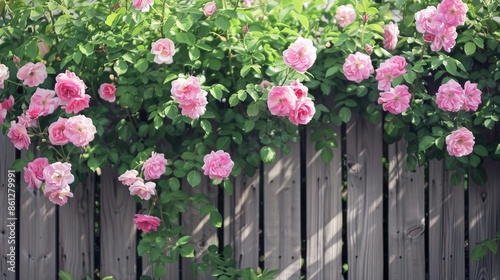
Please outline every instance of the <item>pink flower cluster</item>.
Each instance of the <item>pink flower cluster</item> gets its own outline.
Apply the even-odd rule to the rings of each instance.
[[[0,124],[4,124],[4,120],[7,115],[8,110],[14,105],[14,98],[13,96],[9,96],[9,98],[5,99],[1,102],[0,103]]]
[[[346,4],[348,5],[341,5],[337,8],[335,18],[340,27],[345,27],[349,25],[355,21],[356,17],[356,12],[351,4]]]
[[[151,231],[156,231],[159,226],[161,221],[158,217],[147,215],[139,214],[135,214],[134,222],[137,228],[145,233],[149,233]]]
[[[204,175],[208,175],[212,179],[223,179],[229,177],[230,174],[234,165],[234,163],[231,159],[230,155],[228,153],[221,150],[216,151],[212,151],[211,153],[204,156],[204,165],[201,167],[204,171]]]
[[[478,107],[481,102],[481,96],[482,92],[477,88],[477,84],[466,81],[463,89],[460,84],[453,80],[449,80],[448,82],[440,86],[436,95],[436,102],[439,108],[445,111],[454,112],[461,110],[470,111],[476,111]]]
[[[385,92],[380,93],[380,97],[378,99],[378,104],[382,104],[383,110],[389,112],[393,114],[399,114],[407,110],[411,99],[411,95],[406,85],[399,85],[394,88],[390,88],[390,90]]]
[[[89,118],[82,115],[78,115],[69,118],[69,119],[59,117],[57,121],[51,124],[48,129],[49,139],[52,145],[64,145],[70,143],[78,147],[84,147],[88,145],[94,138],[96,132],[96,128],[93,124],[92,119]]]
[[[475,142],[474,140],[475,138],[472,132],[466,128],[462,127],[454,131],[446,137],[447,150],[450,156],[460,157],[468,155],[472,153]]]
[[[55,91],[51,90],[37,88],[30,100],[29,108],[26,112],[26,116],[30,119],[35,120],[41,116],[46,116],[53,113],[59,105],[59,99],[56,95]]]
[[[374,71],[371,60],[370,56],[357,51],[355,54],[351,54],[347,57],[343,66],[343,70],[345,77],[349,80],[359,83],[363,80],[368,78]]]
[[[77,113],[84,109],[89,107],[90,95],[84,93],[87,87],[83,81],[77,76],[73,72],[66,70],[66,73],[61,73],[56,76],[55,92],[59,98],[60,104],[62,105],[62,109],[65,109],[66,113]]]
[[[287,117],[290,122],[296,125],[309,123],[312,119],[315,113],[315,108],[313,100],[307,96],[308,92],[308,88],[298,81],[296,80],[288,86],[276,86],[272,88],[268,95],[267,105],[272,115]]]
[[[70,189],[69,184],[74,183],[74,177],[71,173],[71,164],[67,163],[55,162],[55,163],[48,165],[43,168],[43,179],[45,182],[44,195],[53,203],[62,206],[66,204],[68,197],[73,197],[73,194]],[[45,161],[40,161],[37,165],[41,165],[45,164]]]
[[[298,37],[295,42],[290,45],[288,49],[283,52],[284,62],[298,72],[303,73],[307,71],[314,63],[316,59],[317,55],[316,53],[317,49],[313,45],[312,41],[308,39],[302,37]]]
[[[154,0],[133,0],[132,3],[135,9],[139,11],[146,12],[148,12],[150,9],[154,4]]]
[[[19,80],[23,81],[23,84],[27,86],[32,87],[40,85],[47,77],[46,67],[43,63],[39,62],[35,64],[30,62],[23,66],[18,70],[17,77]]]
[[[384,34],[383,47],[387,50],[394,50],[396,47],[398,41],[399,31],[398,25],[390,21],[390,23],[384,26]]]
[[[205,113],[206,109],[206,105],[208,104],[207,97],[207,92],[201,88],[199,78],[191,76],[186,79],[184,78],[179,78],[173,81],[172,82],[171,94],[174,99],[179,102],[179,107],[182,109],[181,114],[189,117],[195,119],[199,117]]]
[[[24,179],[27,184],[28,184],[28,188],[32,189],[36,187],[39,190],[41,186],[44,181],[45,181],[43,173],[45,167],[49,166],[49,162],[47,158],[41,157],[42,158],[38,158],[31,162],[27,164],[27,167],[24,167]]]
[[[4,89],[4,81],[8,79],[10,74],[7,66],[3,64],[0,64],[0,89]]]
[[[456,27],[464,25],[468,9],[467,5],[460,0],[443,0],[437,7],[429,6],[415,14],[416,26],[418,32],[423,34],[424,41],[431,42],[431,51],[438,51],[442,49],[449,53],[456,43],[455,39],[457,38]]]
[[[381,63],[378,69],[376,69],[376,78],[378,82],[378,90],[386,91],[390,89],[393,79],[406,73],[406,69],[405,68],[407,64],[406,59],[400,56],[394,56]]]
[[[161,38],[163,39],[158,39],[156,42],[152,43],[151,53],[155,55],[154,62],[158,64],[169,64],[173,63],[173,57],[175,54],[175,49],[174,42],[171,40],[167,38]]]

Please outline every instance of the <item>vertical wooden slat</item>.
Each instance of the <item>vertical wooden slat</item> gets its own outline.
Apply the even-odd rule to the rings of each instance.
[[[68,203],[59,209],[59,268],[70,273],[76,279],[83,279],[87,276],[92,276],[94,272],[94,216],[95,204],[94,195],[95,191],[94,178],[94,174],[89,174],[86,179],[86,183],[80,183],[73,191],[74,197],[68,199]]]
[[[101,177],[100,190],[101,221],[100,226],[101,276],[112,276],[116,279],[136,279],[136,229],[133,222],[134,216],[136,212],[136,204],[127,187],[123,185],[117,180],[118,176],[116,170],[108,168],[103,168]]]
[[[432,160],[429,166],[429,180],[430,184],[429,189],[429,269],[430,279],[443,279],[458,280],[465,279],[465,255],[464,246],[465,241],[464,218],[464,185],[452,186],[450,182],[450,172],[446,171],[442,161]]]
[[[470,252],[476,247],[476,243],[486,239],[493,239],[496,233],[500,231],[500,203],[497,202],[500,195],[499,183],[500,181],[500,161],[485,160],[484,164],[488,177],[486,185],[480,187],[472,182],[469,191],[469,246]],[[470,279],[483,279],[485,280],[500,279],[500,253],[494,254],[488,252],[486,256],[477,262],[470,259]]]
[[[264,166],[264,252],[264,262],[265,268],[272,269],[280,269],[276,279],[299,279],[300,275],[301,241],[300,236],[300,170],[300,147],[298,143],[290,143],[291,153],[287,157],[280,152],[277,153],[277,162]]]
[[[383,275],[383,183],[382,154],[382,126],[380,122],[375,125],[356,115],[347,125],[347,160],[348,200],[347,205],[348,209],[347,220],[349,279],[360,279],[383,280]]]
[[[409,172],[406,166],[406,149],[407,145],[406,141],[402,140],[389,146],[389,161],[388,230],[389,268],[389,279],[399,280],[400,279],[425,279],[425,177],[423,168],[417,168],[417,172]]]
[[[244,268],[250,267],[256,269],[258,265],[259,218],[259,179],[258,170],[253,177],[242,175],[234,179],[234,194],[230,197],[225,191],[224,198],[224,244],[230,244],[233,248],[234,253],[233,257],[237,262],[237,268]]]
[[[16,182],[16,188],[9,188],[8,180],[8,172],[15,159],[15,149],[10,140],[7,136],[0,134],[0,204],[2,208],[0,210],[0,221],[2,221],[0,225],[0,248],[1,260],[0,267],[1,279],[11,280],[15,279],[16,274],[15,271],[19,269],[19,267],[13,267],[14,273],[8,269],[12,266],[6,262],[11,258],[6,255],[12,255],[11,246],[15,247],[16,245],[12,241],[18,242],[15,235],[15,227],[13,232],[11,230],[8,226],[8,218],[15,218],[10,215],[8,210],[9,192],[8,188],[15,191],[16,200],[19,195],[18,187],[20,182]],[[14,248],[14,258],[19,258],[19,255]],[[18,219],[16,222],[17,225],[22,221]],[[14,205],[17,209],[21,205]],[[13,234],[11,237],[11,231]],[[9,239],[10,237],[14,239]]]
[[[187,211],[181,215],[181,223],[184,228],[184,234],[191,235],[192,237],[191,241],[195,247],[195,258],[182,258],[182,279],[195,279],[195,278],[191,271],[191,264],[194,262],[201,262],[202,256],[207,252],[209,245],[218,245],[217,230],[210,222],[210,216],[200,216],[199,209],[194,207],[190,204],[188,204]],[[207,176],[201,175],[203,176],[201,184],[193,189],[187,182],[183,183],[182,189],[190,196],[191,196],[197,193],[202,193],[211,199],[213,205],[217,206],[218,190],[218,186],[212,185],[210,180]],[[217,278],[210,276],[210,273],[201,274],[198,270],[198,280],[213,279]]]
[[[311,131],[307,130],[306,154],[307,198],[307,253],[306,257],[307,273],[307,279],[318,279],[316,280],[329,279],[334,280],[339,279],[343,279],[342,272],[342,199],[341,195],[342,181],[342,160],[340,134],[340,130],[337,126],[335,129],[338,133],[336,140],[338,145],[334,150],[334,157],[332,162],[327,164],[321,158],[321,152],[315,150],[315,143],[310,140]]]

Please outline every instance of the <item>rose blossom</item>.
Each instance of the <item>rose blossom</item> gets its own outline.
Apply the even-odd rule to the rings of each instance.
[[[456,112],[460,110],[464,101],[464,93],[462,87],[457,82],[453,80],[449,80],[448,82],[440,86],[436,95],[436,102],[439,108],[445,111]]]
[[[67,120],[67,119],[59,117],[57,121],[51,124],[48,129],[49,140],[52,145],[64,145],[70,142],[69,141],[69,140],[64,133]]]
[[[31,142],[26,129],[22,124],[16,123],[15,121],[11,121],[11,126],[7,134],[8,138],[9,137],[16,148],[16,149],[21,150],[25,148],[28,149],[29,145]]]
[[[136,195],[140,197],[141,199],[145,200],[149,200],[151,197],[151,195],[155,195],[155,188],[156,184],[153,182],[148,182],[144,183],[142,180],[138,180],[129,187],[130,195]]]
[[[383,47],[387,50],[394,50],[396,47],[398,41],[399,29],[397,25],[392,22],[390,22],[390,23],[384,26],[384,34]]]
[[[8,110],[14,105],[14,98],[13,96],[9,96],[9,98],[3,100],[0,104],[0,124],[4,124],[4,120],[7,115]]]
[[[201,167],[204,171],[204,175],[208,175],[212,179],[216,179],[214,178],[220,179],[227,178],[230,174],[234,165],[234,163],[231,159],[230,155],[222,150],[219,150],[215,152],[213,151],[209,154],[205,155],[203,160],[205,164]]]
[[[216,4],[215,2],[208,2],[204,5],[203,12],[206,17],[208,17],[214,14],[217,9]]]
[[[183,101],[181,101],[178,107],[182,109],[181,112],[182,115],[190,117],[191,119],[195,119],[205,114],[206,110],[206,105],[208,104],[207,97],[206,99],[207,92],[203,90],[202,90],[197,94],[199,95],[191,100]]]
[[[406,85],[399,85],[394,88],[392,88],[387,92],[380,93],[380,97],[378,99],[378,104],[383,104],[383,110],[389,112],[393,114],[399,114],[405,111],[409,107],[409,103],[411,99],[411,94],[410,94]]]
[[[43,170],[43,177],[46,183],[45,190],[46,191],[49,189],[62,189],[74,182],[74,177],[71,173],[71,164],[66,162],[62,163],[63,162],[56,162],[46,166]]]
[[[403,57],[399,56],[394,56],[389,59],[381,63],[379,68],[376,71],[376,78],[378,82],[378,89],[384,91],[390,90],[392,81],[395,78],[402,75],[406,72],[405,65],[406,67],[406,61]]]
[[[43,112],[41,111],[43,110],[42,107],[35,105],[33,107],[33,105],[26,111],[26,115],[31,119],[36,119],[40,116],[41,116]]]
[[[4,89],[4,81],[8,79],[10,74],[7,66],[3,64],[0,64],[0,89]]]
[[[298,99],[300,99],[306,97],[307,97],[308,92],[308,88],[301,83],[297,80],[294,80],[290,85]]]
[[[66,204],[68,200],[68,197],[73,197],[73,193],[71,191],[69,185],[64,186],[66,187],[60,188],[52,188],[46,187],[44,191],[44,195],[53,203],[57,205],[62,206]]]
[[[464,102],[462,105],[461,109],[468,111],[473,110],[471,111],[476,111],[479,105],[482,101],[481,100],[481,96],[482,92],[477,88],[477,83],[470,83],[470,81],[466,81],[464,87]]]
[[[131,186],[133,184],[138,181],[143,181],[142,178],[138,177],[138,171],[134,170],[128,170],[117,178],[123,184],[127,186]]]
[[[243,2],[246,7],[251,7],[251,4],[255,1],[253,0],[244,0]]]
[[[85,91],[87,87],[83,81],[77,76],[72,72],[67,69],[65,73],[61,73],[56,76],[55,92],[59,98],[61,105],[68,105],[76,98],[80,99],[85,98]]]
[[[200,86],[200,82],[198,78],[193,76],[191,76],[186,79],[184,78],[179,78],[171,82],[171,93],[174,98],[178,101],[182,101],[191,100],[197,97],[199,92],[202,90]]]
[[[16,55],[13,56],[13,61],[16,66],[19,67],[20,62],[20,58]]]
[[[116,88],[114,84],[108,83],[104,83],[100,85],[98,92],[99,96],[104,100],[108,101],[109,102],[115,102],[116,98]]]
[[[459,26],[464,25],[468,9],[467,5],[460,0],[444,0],[438,4],[437,9],[438,13],[437,14],[438,18],[444,23],[450,26]]]
[[[439,31],[431,36],[432,40],[431,49],[433,51],[439,51],[442,47],[446,52],[450,52],[452,47],[454,47],[456,43],[455,39],[456,39],[458,35],[456,31],[456,27],[452,26],[445,26],[441,28],[440,27]]]
[[[72,113],[77,113],[84,109],[89,107],[90,97],[90,95],[86,94],[85,94],[83,98],[75,98],[71,100],[69,104],[61,106],[63,107],[61,108],[66,110],[64,111],[69,114]]]
[[[268,92],[272,89],[272,85],[270,81],[266,80],[263,80],[260,84],[260,86],[263,92]]]
[[[167,38],[161,38],[163,39],[158,39],[156,42],[152,43],[151,53],[155,55],[154,62],[159,64],[166,63],[164,64],[169,64],[173,63],[173,57],[175,53],[175,49],[174,42],[171,40]]]
[[[40,188],[44,179],[43,175],[43,171],[45,167],[49,165],[49,162],[47,158],[41,157],[42,158],[38,158],[27,164],[27,165],[28,166],[23,168],[24,172],[24,179],[27,184],[28,184],[28,188],[33,189],[35,186],[38,190]]]
[[[37,119],[33,119],[29,116],[24,113],[19,116],[18,117],[18,123],[22,125],[27,128],[32,127],[38,127]]]
[[[29,62],[20,68],[17,73],[17,77],[18,79],[23,81],[23,84],[28,86],[31,87],[40,85],[47,78],[47,74],[46,67],[43,63],[39,62],[35,64],[31,62]]]
[[[306,72],[314,63],[317,57],[316,53],[317,49],[313,45],[312,41],[308,39],[302,37],[298,37],[295,42],[290,45],[288,49],[283,52],[283,56],[285,63],[300,73]]]
[[[69,118],[66,122],[65,127],[63,133],[72,144],[78,147],[83,147],[89,144],[94,138],[96,132],[96,128],[93,124],[92,119],[89,118],[82,115],[78,115]]]
[[[37,88],[30,100],[29,109],[36,106],[41,108],[41,116],[46,116],[53,113],[59,105],[59,100],[56,96],[55,91],[45,89]]]
[[[447,150],[450,156],[460,157],[468,155],[473,152],[473,147],[475,143],[474,141],[475,137],[474,137],[473,133],[466,128],[462,127],[452,132],[450,135],[446,136],[446,140]]]
[[[281,116],[289,116],[295,108],[297,100],[297,97],[292,87],[286,86],[276,86],[271,89],[268,95],[267,105],[272,115]]]
[[[368,44],[366,44],[365,47],[365,51],[369,56],[373,51],[373,46],[372,46]]]
[[[38,41],[37,43],[41,57],[43,57],[48,53],[50,52],[50,49],[46,42],[40,41]]]
[[[356,54],[351,54],[347,57],[345,62],[343,65],[343,69],[345,77],[349,80],[359,83],[370,76],[370,74],[374,73],[374,69],[372,65],[370,57],[368,55],[358,52],[354,53]]]
[[[149,180],[156,179],[160,178],[163,173],[164,173],[166,169],[167,161],[164,156],[164,154],[160,153],[152,152],[152,153],[151,157],[147,159],[144,163],[142,167],[142,169],[144,172],[144,176],[145,180]]]
[[[147,233],[151,231],[157,231],[157,229],[160,225],[161,220],[157,217],[152,216],[148,215],[139,214],[135,214],[134,222],[137,228],[145,233]]]
[[[314,103],[311,98],[307,97],[304,97],[296,101],[295,111],[294,109],[289,116],[289,121],[295,125],[303,124],[304,125],[309,123],[312,119],[315,113],[315,108]]]
[[[133,0],[132,3],[135,9],[139,11],[146,12],[147,12],[151,9],[149,8],[154,5],[154,0]]]
[[[437,10],[435,6],[429,6],[425,9],[421,10],[416,13],[415,14],[415,18],[416,28],[419,33],[423,34],[428,33],[432,30],[435,28],[431,26],[436,24],[440,25],[442,23],[438,20],[436,20],[436,14]]]
[[[352,5],[350,4],[346,4],[348,5],[342,5],[337,8],[335,18],[337,21],[340,27],[345,27],[349,25],[355,21],[356,17],[356,13]]]

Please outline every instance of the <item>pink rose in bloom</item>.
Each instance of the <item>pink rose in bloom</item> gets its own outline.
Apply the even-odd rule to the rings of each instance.
[[[212,179],[223,179],[229,177],[230,174],[234,165],[234,163],[231,159],[230,155],[222,150],[215,151],[217,152],[212,151],[211,153],[204,156],[204,165],[201,167],[204,171],[204,175],[208,175]]]
[[[64,206],[67,202],[68,201],[68,197],[73,197],[73,194],[70,189],[69,185],[64,186],[66,187],[60,188],[51,188],[46,186],[44,190],[44,195],[53,203],[60,206]]]
[[[80,99],[85,98],[85,91],[87,87],[84,82],[71,71],[66,70],[66,72],[58,74],[56,78],[55,91],[60,101],[60,105],[69,105],[76,98]]]
[[[33,189],[35,186],[38,190],[40,188],[44,180],[43,171],[45,167],[49,165],[49,162],[47,158],[41,157],[43,158],[38,158],[28,164],[28,166],[23,168],[24,172],[24,179],[27,184],[28,184],[28,188]]]
[[[64,133],[67,120],[67,119],[59,117],[59,119],[55,122],[50,125],[48,129],[49,141],[50,141],[52,145],[64,145],[70,142],[69,141],[69,140]]]
[[[315,108],[314,103],[311,98],[307,97],[303,97],[303,98],[297,100],[296,107],[295,105],[295,110],[293,110],[289,116],[289,121],[295,125],[303,124],[304,125],[309,123],[312,119],[315,113]]]
[[[457,82],[453,80],[449,80],[448,82],[440,86],[436,95],[436,102],[439,108],[445,111],[456,112],[460,110],[464,101],[464,93],[462,87]]]
[[[96,132],[96,128],[93,124],[92,119],[86,117],[82,115],[78,115],[69,118],[66,122],[65,127],[63,133],[72,144],[78,147],[83,147],[88,145],[94,138]]]
[[[46,116],[53,113],[59,105],[59,100],[56,96],[56,91],[37,88],[30,100],[29,108],[36,107],[41,107],[41,116]]]
[[[98,90],[98,93],[101,98],[109,102],[115,102],[116,98],[116,88],[114,84],[108,83],[104,83],[102,84],[101,84]]]
[[[272,88],[272,83],[267,80],[263,80],[260,84],[260,86],[263,92],[269,92]]]
[[[422,34],[428,33],[435,29],[436,28],[431,26],[433,25],[441,25],[441,23],[438,19],[436,22],[436,15],[437,11],[436,7],[432,6],[428,6],[427,8],[419,11],[415,14],[416,26],[417,31]]]
[[[4,120],[7,115],[8,110],[13,106],[14,102],[14,98],[15,97],[11,96],[8,98],[3,100],[0,104],[0,124],[4,124]]]
[[[441,21],[447,25],[452,26],[459,26],[464,25],[468,9],[467,5],[460,0],[444,0],[438,4],[437,9],[438,13],[438,17]]]
[[[216,4],[215,2],[208,2],[204,5],[203,12],[206,17],[208,17],[214,14],[217,9]]]
[[[346,4],[348,5],[342,5],[337,8],[335,18],[337,21],[340,27],[345,27],[349,25],[355,21],[356,17],[356,12],[351,4]]]
[[[23,81],[23,84],[32,87],[40,85],[47,78],[47,74],[46,67],[43,63],[39,62],[35,64],[31,62],[29,62],[20,68],[17,74],[17,78],[22,81]]]
[[[390,23],[384,26],[384,36],[383,45],[386,50],[394,50],[396,47],[398,41],[399,29],[396,23],[390,22]]]
[[[59,162],[54,163],[46,166],[43,170],[43,177],[46,183],[45,188],[45,192],[51,189],[54,190],[61,190],[65,188],[70,184],[74,182],[74,177],[71,173],[71,164],[66,162],[65,163]]]
[[[296,80],[290,84],[290,86],[293,90],[298,99],[301,99],[307,97],[308,92],[308,88],[306,87],[301,83],[297,80]]]
[[[9,71],[8,67],[3,64],[0,64],[0,89],[4,89],[4,81],[8,79],[10,74]]]
[[[385,110],[393,114],[399,114],[405,111],[409,107],[410,99],[411,101],[411,96],[406,85],[399,85],[394,88],[392,88],[387,92],[380,93],[380,96],[378,100],[378,104],[382,104],[384,112]]]
[[[42,113],[43,108],[39,106],[35,105],[34,106],[30,106],[30,108],[26,111],[26,115],[31,119],[36,119],[40,116],[41,116],[43,112]]]
[[[289,116],[295,109],[296,104],[297,100],[297,97],[292,87],[286,86],[276,86],[271,89],[268,95],[267,105],[271,113],[272,114],[278,116]]]
[[[343,69],[345,77],[349,80],[359,83],[363,80],[369,77],[374,71],[370,57],[368,55],[358,52],[354,53],[356,54],[351,54],[347,57],[345,62],[343,65]]]
[[[166,63],[164,64],[169,64],[173,63],[173,57],[175,53],[175,49],[174,42],[171,40],[167,38],[162,38],[153,43],[152,46],[151,53],[155,55],[154,62],[159,64]]]
[[[90,95],[86,94],[81,98],[75,98],[70,101],[69,104],[63,105],[61,108],[65,110],[65,112],[69,114],[72,113],[77,113],[83,110],[84,109],[89,107],[90,97],[91,99]]]
[[[24,113],[19,116],[18,117],[18,123],[22,125],[27,128],[32,127],[38,127],[37,119],[33,119],[28,116]]]
[[[148,215],[139,214],[135,214],[135,217],[134,222],[137,228],[145,233],[149,233],[151,231],[157,231],[157,229],[160,225],[161,220],[157,217],[152,216]]]
[[[193,76],[191,76],[186,79],[184,78],[179,78],[171,82],[171,93],[174,98],[178,101],[182,101],[191,100],[195,99],[202,90],[200,86],[200,82],[198,78]]]
[[[251,7],[251,4],[255,1],[253,0],[243,0],[244,5],[247,7]]]
[[[11,140],[13,144],[18,150],[26,149],[30,146],[29,145],[31,142],[26,129],[22,124],[16,123],[15,121],[11,121],[11,126],[7,134],[7,135]]]
[[[450,156],[460,157],[468,155],[472,153],[475,142],[473,133],[466,128],[462,127],[454,131],[446,137],[447,150]]]
[[[406,73],[406,69],[405,68],[407,64],[406,60],[405,58],[401,56],[396,55],[386,60],[385,63],[387,63],[391,64],[397,68],[398,70],[402,72],[402,74]]]
[[[141,199],[145,200],[149,200],[151,197],[151,195],[155,195],[155,188],[156,184],[153,182],[148,182],[144,183],[142,180],[138,180],[130,186],[129,189],[131,195],[136,195],[140,197]]]
[[[145,180],[149,180],[156,179],[160,178],[163,173],[164,173],[166,169],[167,161],[164,156],[164,154],[160,153],[152,152],[152,153],[151,157],[147,159],[144,163],[142,167],[142,169],[144,172],[144,176]]]
[[[406,67],[406,61],[403,57],[399,56],[394,56],[389,59],[381,63],[380,66],[376,71],[376,78],[378,81],[378,89],[384,91],[388,91],[392,87],[392,83],[393,79],[406,73],[405,65]]]
[[[431,50],[436,52],[442,49],[440,48],[443,48],[446,52],[450,52],[452,47],[454,47],[456,43],[455,39],[456,39],[458,35],[454,26],[446,26],[442,28],[441,27],[438,33],[434,34],[432,35],[434,35],[433,40],[431,46]]]
[[[476,111],[479,105],[482,101],[481,100],[481,96],[482,92],[477,88],[477,83],[470,83],[470,81],[466,81],[464,87],[464,102],[462,105],[461,109],[465,110],[466,111]]]
[[[288,49],[283,52],[283,56],[285,63],[300,73],[306,72],[314,63],[317,57],[316,53],[317,49],[313,45],[311,40],[300,37],[298,37],[295,42],[290,45]]]
[[[206,99],[207,92],[203,90],[201,90],[198,94],[198,96],[191,100],[183,101],[180,102],[179,107],[180,108],[182,109],[181,112],[182,115],[187,116],[193,119],[195,119],[205,114],[206,110],[206,105],[208,104],[207,97]]]
[[[49,47],[46,43],[42,41],[38,41],[37,43],[41,57],[43,57],[50,51]]]
[[[132,3],[135,9],[139,11],[146,12],[147,12],[151,9],[149,8],[154,5],[154,0],[133,0]]]
[[[142,178],[137,177],[138,175],[138,171],[134,170],[128,170],[117,178],[123,184],[127,186],[131,186],[133,184],[138,181],[143,181]]]

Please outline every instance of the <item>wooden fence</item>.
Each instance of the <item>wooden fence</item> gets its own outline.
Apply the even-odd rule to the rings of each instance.
[[[281,270],[277,279],[309,279],[395,280],[418,279],[444,280],[455,279],[500,279],[500,255],[489,254],[478,262],[471,261],[470,252],[477,241],[493,237],[500,229],[500,163],[491,161],[485,163],[489,178],[486,186],[450,186],[449,175],[441,161],[433,161],[415,173],[408,172],[405,167],[405,142],[385,146],[382,140],[382,124],[374,125],[357,117],[340,130],[333,163],[325,164],[310,142],[307,130],[301,142],[292,144],[290,155],[281,155],[275,163],[267,165],[254,177],[242,176],[234,179],[234,195],[220,194],[218,188],[205,181],[199,188],[185,188],[189,193],[202,192],[210,197],[223,213],[225,223],[220,231],[211,227],[207,217],[200,217],[197,209],[189,209],[180,220],[186,232],[192,234],[198,260],[210,244],[227,243],[233,245],[235,258],[239,267],[262,267]],[[57,279],[57,270],[69,271],[76,279],[112,275],[116,279],[138,279],[138,275],[153,273],[146,261],[136,256],[137,235],[132,219],[138,208],[126,187],[117,182],[117,172],[104,168],[101,176],[91,178],[87,184],[78,187],[66,206],[57,208],[45,198],[41,192],[27,189],[21,175],[17,177],[17,203],[15,242],[16,273],[9,271],[10,236],[14,233],[8,227],[8,194],[7,173],[11,163],[17,155],[8,138],[0,136],[0,213],[2,223],[0,227],[1,279]],[[168,273],[164,279],[183,280],[194,279],[188,267],[192,259],[184,259],[167,267]],[[208,275],[198,279],[214,279]]]

